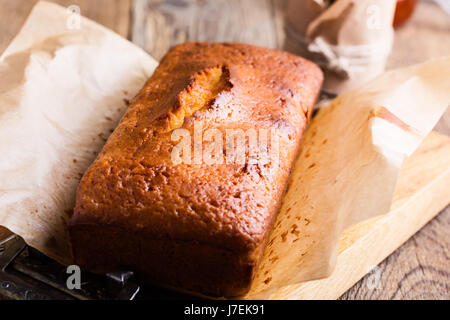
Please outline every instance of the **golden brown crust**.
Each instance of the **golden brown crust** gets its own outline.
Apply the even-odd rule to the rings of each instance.
[[[172,49],[134,100],[97,159],[86,172],[79,186],[74,214],[69,224],[69,234],[75,261],[93,271],[102,272],[121,267],[133,268],[146,280],[217,296],[243,294],[248,288],[279,205],[304,130],[322,82],[322,72],[311,62],[284,52],[246,45],[226,43],[185,43]],[[268,175],[259,164],[185,164],[173,165],[171,152],[176,142],[171,140],[171,133],[176,128],[182,127],[193,134],[195,120],[202,121],[203,130],[214,128],[219,130],[261,128],[274,130],[279,138],[279,162]]]

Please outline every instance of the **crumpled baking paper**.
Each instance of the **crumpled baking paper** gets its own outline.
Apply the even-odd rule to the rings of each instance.
[[[66,224],[74,206],[76,188],[83,173],[94,159],[126,109],[128,99],[134,97],[158,64],[142,50],[105,28],[82,17],[79,26],[71,21],[73,13],[55,4],[41,2],[36,5],[21,31],[0,58],[0,224],[23,237],[28,244],[62,263],[70,263],[66,233]]]
[[[334,269],[339,238],[345,228],[362,221],[389,212],[400,167],[405,158],[413,153],[446,110],[450,102],[450,56],[418,65],[385,73],[361,88],[340,96],[321,108],[305,133],[300,152],[290,179],[290,183],[251,290],[247,298],[268,298],[278,287],[329,276]]]
[[[95,157],[126,108],[126,100],[135,95],[156,66],[156,62],[137,47],[95,23],[82,18],[80,31],[66,28],[67,12],[57,5],[40,2],[34,9],[22,30],[0,59],[0,194],[0,224],[23,237],[28,244],[60,262],[70,264],[66,235],[66,224],[74,203],[75,193],[80,177]],[[344,228],[368,218],[386,213],[389,209],[399,170],[404,158],[413,152],[442,115],[450,101],[450,58],[444,58],[416,66],[387,73],[361,88],[339,97],[321,109],[306,132],[299,156],[290,179],[290,183],[250,292],[244,298],[268,298],[278,287],[328,276],[333,269],[339,237]]]

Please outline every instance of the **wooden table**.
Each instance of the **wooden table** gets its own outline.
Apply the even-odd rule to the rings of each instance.
[[[190,40],[209,41],[234,41],[254,44],[272,48],[283,48],[285,37],[283,26],[283,14],[286,0],[105,0],[53,0],[65,6],[76,4],[81,8],[82,14],[114,30],[143,48],[159,60],[171,46],[177,43]],[[378,266],[382,284],[376,289],[370,289],[370,276],[366,276],[343,295],[340,299],[450,299],[450,205],[419,232]],[[410,65],[438,56],[450,55],[450,18],[431,1],[422,0],[412,20],[397,32],[393,52],[388,63],[388,68]],[[4,50],[22,25],[36,0],[0,0],[0,54]],[[439,132],[450,135],[450,109],[435,128]],[[6,230],[0,228],[0,239],[7,234]]]

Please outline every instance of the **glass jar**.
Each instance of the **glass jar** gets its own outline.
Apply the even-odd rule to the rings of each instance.
[[[417,4],[417,0],[397,0],[396,11],[395,10],[394,23],[394,27],[397,28],[401,26],[407,21],[410,19],[415,9]]]

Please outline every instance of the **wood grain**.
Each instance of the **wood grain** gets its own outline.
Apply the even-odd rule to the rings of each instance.
[[[242,42],[273,48],[278,46],[275,21],[272,8],[272,1],[266,0],[255,0],[235,1],[223,0],[205,1],[173,0],[134,0],[134,15],[132,41],[143,48],[159,61],[172,45],[191,40],[199,41]]]
[[[61,5],[67,7],[71,5],[75,5],[79,6],[81,10],[81,14],[104,25],[125,37],[128,37],[129,28],[131,13],[131,0],[49,0],[49,2],[53,2]],[[39,1],[37,0],[0,0],[0,54],[5,49],[20,29],[34,5]]]
[[[353,299],[444,299],[450,299],[450,275],[449,271],[450,259],[449,249],[450,245],[450,238],[448,234],[450,227],[450,205],[415,235],[386,259],[378,265],[378,270],[380,283],[379,287],[369,289],[373,280],[374,274],[370,273],[362,279],[343,295],[340,299],[348,300]]]

